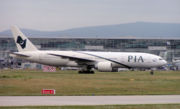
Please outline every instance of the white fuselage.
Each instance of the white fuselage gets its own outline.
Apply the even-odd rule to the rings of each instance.
[[[64,66],[77,67],[81,67],[83,72],[91,72],[91,68],[95,68],[100,71],[113,71],[113,68],[125,67],[128,68],[152,68],[161,66],[166,64],[166,61],[161,58],[161,57],[151,54],[146,53],[128,52],[130,53],[124,52],[102,52],[82,51],[44,51],[38,50],[24,34],[20,31],[18,27],[14,26],[11,28],[13,35],[14,39],[18,50],[18,52],[16,52],[12,53],[12,56],[30,61],[47,65],[56,66]]]
[[[120,68],[121,67],[125,67],[124,65],[128,66],[132,68],[152,68],[162,66],[166,64],[167,62],[160,57],[155,55],[146,53],[128,52],[105,52],[79,51],[41,51],[37,50],[39,51],[31,51],[17,52],[28,56],[30,57],[26,57],[16,56],[18,58],[22,58],[29,61],[44,64],[54,66],[69,66],[76,67],[83,66],[81,65],[75,61],[72,60],[68,58],[54,56],[48,54],[54,54],[61,55],[69,57],[79,58],[92,60],[96,63],[92,63],[93,64],[100,62],[104,62],[108,61],[112,63],[112,67]],[[120,64],[117,63],[122,63]],[[114,61],[116,62],[113,62]]]

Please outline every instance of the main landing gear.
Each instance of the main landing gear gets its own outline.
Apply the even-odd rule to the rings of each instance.
[[[93,68],[89,66],[85,66],[77,73],[82,74],[94,74],[95,72],[91,69]]]
[[[77,73],[82,74],[94,74],[96,72],[89,70],[91,71],[88,70],[86,71],[80,71]]]

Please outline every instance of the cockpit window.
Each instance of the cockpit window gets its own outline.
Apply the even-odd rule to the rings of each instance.
[[[154,59],[151,61],[156,62],[157,62],[157,59]]]
[[[159,58],[159,60],[164,60],[161,58]]]

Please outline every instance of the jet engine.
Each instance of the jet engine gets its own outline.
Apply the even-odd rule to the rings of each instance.
[[[98,71],[105,72],[111,72],[112,70],[112,63],[110,62],[100,62],[96,64],[96,67]]]

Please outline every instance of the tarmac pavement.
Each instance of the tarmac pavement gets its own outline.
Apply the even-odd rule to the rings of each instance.
[[[135,104],[169,104],[180,103],[180,95],[137,95],[133,96],[0,96],[0,106],[55,106],[74,105],[112,105],[119,104],[117,105]]]

